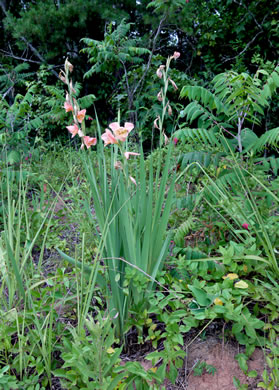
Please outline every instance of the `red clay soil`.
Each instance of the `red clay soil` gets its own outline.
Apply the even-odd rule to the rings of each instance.
[[[247,378],[240,369],[238,363],[234,358],[236,354],[240,352],[237,346],[227,344],[223,345],[222,341],[212,338],[205,341],[198,341],[189,347],[186,360],[186,366],[187,378],[181,387],[190,390],[235,390],[233,383],[233,378],[234,376],[238,378],[242,384],[247,384],[249,389],[257,389],[257,384],[261,379],[260,375],[264,369],[264,355],[260,349],[256,349],[255,351],[247,363],[248,363],[249,370],[256,370],[259,374],[257,378]],[[198,361],[203,361],[215,367],[216,371],[214,375],[205,373],[201,376],[194,376],[194,367]]]
[[[173,385],[166,379],[164,385],[167,390],[236,390],[233,384],[233,377],[239,378],[241,384],[247,384],[249,390],[258,389],[257,384],[262,380],[261,375],[264,369],[264,363],[265,361],[263,353],[260,349],[256,349],[252,356],[248,361],[249,370],[255,370],[259,373],[257,378],[249,378],[245,376],[239,367],[238,362],[234,359],[235,355],[241,352],[237,345],[225,344],[215,337],[210,337],[203,341],[198,339],[187,348],[187,355],[183,369],[181,369],[175,385]],[[215,367],[216,371],[214,375],[206,373],[200,376],[194,376],[194,368],[199,361],[204,362]],[[152,366],[151,362],[143,359],[139,361],[146,370],[150,369]]]

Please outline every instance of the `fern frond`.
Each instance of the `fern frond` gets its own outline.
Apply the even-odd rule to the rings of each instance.
[[[193,228],[195,225],[192,216],[189,216],[187,220],[182,223],[176,230],[174,237],[174,241],[177,246],[183,247],[184,245],[184,239],[187,235]]]
[[[217,98],[214,94],[205,88],[200,86],[184,86],[181,91],[180,96],[181,97],[188,97],[190,100],[199,102],[203,104],[203,105],[211,110],[217,110],[217,113],[224,111],[225,107],[221,100]]]
[[[218,178],[215,179],[213,183],[206,186],[203,194],[204,198],[209,200],[210,202],[217,203],[226,198],[229,190],[230,195],[239,195],[239,189],[241,185],[241,180],[238,174],[235,170],[228,169],[224,169]],[[244,171],[242,171],[242,175],[245,177],[249,175]]]
[[[210,144],[210,146],[215,147],[222,147],[219,138],[218,128],[211,129],[209,130],[202,128],[191,129],[191,128],[186,127],[178,130],[174,133],[174,137],[180,139],[184,142],[191,142],[204,144]]]
[[[196,248],[189,247],[185,248],[180,252],[186,256],[186,260],[196,260],[208,257],[206,254],[197,248]]]
[[[252,150],[255,152],[257,152],[267,147],[276,148],[278,148],[279,144],[279,127],[278,127],[270,130],[263,134],[253,146]]]
[[[79,102],[80,107],[84,108],[88,108],[89,107],[93,104],[96,99],[95,95],[91,94],[89,95],[88,95],[78,99],[78,104]]]
[[[279,86],[279,66],[277,66],[267,79],[265,84],[261,93],[261,97],[264,99],[266,99],[270,98]]]
[[[178,162],[181,166],[180,168],[181,170],[185,169],[188,165],[194,162],[197,163],[205,168],[209,167],[210,164],[213,164],[214,168],[218,166],[221,159],[221,158],[226,154],[222,152],[212,153],[214,152],[200,151],[195,151],[193,152],[189,152],[182,155],[178,161]]]
[[[185,109],[180,112],[180,117],[182,118],[186,116],[187,116],[186,120],[190,122],[188,123],[191,123],[196,119],[200,118],[204,124],[203,127],[207,125],[207,127],[214,122],[216,123],[217,122],[217,118],[213,115],[213,113],[206,108],[204,107],[196,101],[194,101],[187,105]]]

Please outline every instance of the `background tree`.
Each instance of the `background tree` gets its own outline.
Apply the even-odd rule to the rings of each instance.
[[[0,62],[3,69],[11,69],[23,63],[28,63],[30,72],[37,71],[43,63],[56,79],[67,56],[77,68],[76,76],[80,81],[90,69],[86,55],[80,51],[86,45],[80,39],[85,38],[104,43],[109,29],[113,34],[124,19],[131,26],[124,39],[127,45],[136,39],[138,47],[146,48],[146,53],[141,56],[141,62],[132,64],[123,60],[111,67],[111,58],[103,59],[106,71],[94,73],[94,78],[85,79],[84,86],[84,94],[94,93],[110,119],[115,115],[114,96],[123,94],[124,82],[131,81],[136,74],[140,80],[143,76],[141,88],[136,91],[146,90],[147,84],[152,81],[152,72],[148,72],[152,63],[154,68],[160,62],[159,58],[166,57],[176,51],[183,53],[176,65],[180,72],[176,78],[185,84],[185,76],[203,80],[205,84],[216,74],[233,68],[237,72],[246,71],[255,73],[259,65],[268,64],[275,67],[278,51],[278,27],[279,3],[270,7],[268,0],[213,0],[207,1],[185,0],[122,0],[121,2],[113,0],[24,0],[17,2],[10,0],[0,0]],[[132,110],[131,101],[137,101],[138,97],[127,93],[125,107]]]

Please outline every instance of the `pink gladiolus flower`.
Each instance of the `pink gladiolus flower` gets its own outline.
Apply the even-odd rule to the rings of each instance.
[[[68,112],[73,111],[73,107],[72,106],[69,102],[65,101],[64,106],[65,111]]]
[[[124,142],[131,131],[133,130],[134,126],[133,124],[129,122],[125,122],[124,127],[121,127],[119,123],[118,122],[114,122],[109,125],[109,126],[113,132],[116,139],[121,141]]]
[[[242,227],[247,230],[249,230],[249,225],[246,223],[244,223],[243,225],[242,223]]]
[[[72,139],[79,131],[79,129],[77,125],[75,124],[71,126],[68,126],[66,127],[71,134],[72,134]]]
[[[84,109],[80,111],[77,113],[77,119],[79,123],[82,123],[85,117],[86,111],[86,109]]]
[[[96,145],[97,142],[97,138],[93,138],[88,136],[84,136],[83,139],[83,141],[87,148],[88,150],[91,146],[92,145]]]
[[[131,152],[125,152],[124,155],[127,160],[128,160],[131,155],[137,156],[141,155],[139,153]]]
[[[79,137],[84,137],[84,132],[83,134],[82,130],[79,129],[78,133]]]
[[[106,146],[110,144],[118,144],[118,141],[117,140],[109,129],[106,129],[106,132],[102,134],[102,136],[101,137],[105,144],[104,146]]]
[[[175,137],[173,140],[174,145],[177,145],[178,141],[178,138]]]

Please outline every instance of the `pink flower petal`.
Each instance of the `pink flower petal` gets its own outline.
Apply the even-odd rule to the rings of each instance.
[[[83,139],[85,146],[86,144],[86,146],[88,150],[91,146],[92,145],[96,145],[97,141],[97,138],[93,138],[88,136],[84,136]]]
[[[110,124],[109,125],[110,129],[113,131],[115,131],[120,128],[120,124],[118,122],[114,122]]]
[[[82,130],[79,129],[78,133],[79,137],[84,137],[84,132],[83,134]]]
[[[135,156],[139,156],[140,154],[139,153],[131,152],[125,152],[124,155],[127,160],[128,160],[131,155]]]
[[[85,117],[86,111],[86,109],[84,109],[80,111],[77,113],[77,119],[79,123],[82,123]]]
[[[108,129],[106,129],[106,132],[102,134],[101,139],[104,141],[105,145],[106,146],[110,144],[118,144],[118,143],[117,139],[113,136],[112,132]]]
[[[73,111],[73,107],[72,106],[69,102],[65,101],[64,106],[65,111],[68,112]]]
[[[75,124],[71,126],[66,126],[66,127],[71,134],[72,134],[72,139],[77,133],[78,135],[79,130],[78,126]]]
[[[134,184],[137,186],[137,183],[135,179],[131,176],[129,176],[130,179],[133,183]]]
[[[129,132],[133,130],[134,126],[134,124],[129,122],[125,122],[125,126],[124,124],[125,129],[129,130],[127,131]]]

